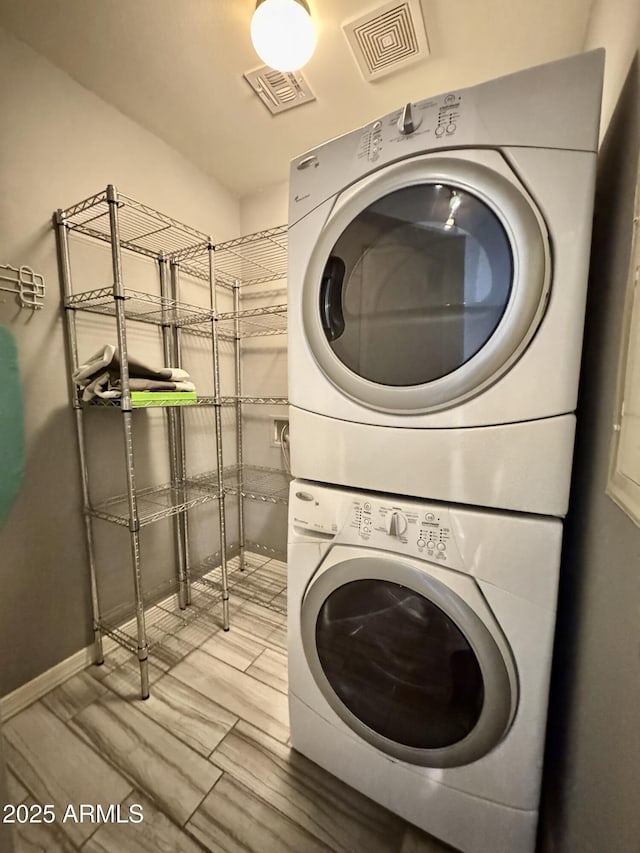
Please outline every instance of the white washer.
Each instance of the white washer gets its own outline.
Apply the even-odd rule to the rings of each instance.
[[[400,494],[562,516],[567,509],[588,267],[604,51],[598,50],[413,104],[324,145],[292,162],[289,249],[289,382],[293,474],[308,479]]]
[[[412,823],[468,853],[530,853],[534,850],[551,664],[562,527],[557,519],[452,507],[436,503],[347,490],[294,480],[291,485],[289,519],[289,675],[292,746],[333,774]]]

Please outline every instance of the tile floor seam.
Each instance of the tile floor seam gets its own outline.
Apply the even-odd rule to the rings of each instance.
[[[286,819],[296,824],[323,844],[336,853],[345,853],[343,848],[336,847],[328,842],[325,837],[322,836],[307,825],[304,825],[295,819],[276,803],[270,801],[255,790],[247,786],[245,782],[237,776],[231,771],[224,769],[223,774],[231,777],[236,784],[249,791],[253,797],[257,799],[267,807],[277,812]]]
[[[82,851],[88,843],[95,835],[98,831],[101,828],[102,824],[96,823],[95,827],[89,836],[82,843],[78,849]],[[122,805],[130,796],[136,792],[134,787],[128,794],[119,801],[118,805]]]
[[[272,803],[269,802],[250,788],[231,773],[226,774],[222,773],[233,780],[233,784],[239,789],[246,791],[253,799],[258,801],[269,810],[278,814],[287,823],[293,824],[297,829],[314,840],[333,853],[346,853],[330,846],[322,839],[320,839],[306,827],[299,823]],[[247,853],[258,853],[252,849],[247,851]],[[299,852],[304,853],[304,851]]]
[[[230,769],[221,767],[224,773],[230,776],[238,784],[250,791],[251,795],[257,798],[264,804],[300,826],[311,835],[336,853],[346,853],[344,845],[340,846],[337,841],[327,840],[327,831],[317,822],[312,814],[302,809],[311,824],[302,824],[276,803],[268,799],[254,788],[250,786]],[[317,800],[318,790],[323,791],[323,787],[315,788],[312,779],[295,774],[296,793],[301,793],[310,803],[315,792]],[[253,746],[274,763],[277,771],[282,772],[286,765],[286,761],[267,746],[253,740]],[[329,798],[323,794],[324,806],[324,814],[328,816],[335,807]],[[239,731],[236,736],[242,741],[251,740],[251,736]],[[398,853],[401,849],[405,831],[404,828],[399,839]],[[272,738],[279,746],[283,746],[277,739]],[[223,745],[221,741],[216,750]],[[288,747],[290,751],[294,751],[292,747]]]
[[[11,767],[7,758],[6,751],[5,754],[5,758],[7,769],[10,770],[13,775],[25,790],[27,795],[23,797],[20,803],[15,803],[18,805],[24,803],[26,799],[30,798],[35,800],[35,796],[27,784],[19,775],[16,771],[15,768]]]
[[[246,669],[243,669],[231,663],[226,659],[218,657],[210,652],[201,645],[201,646],[192,651],[200,651],[212,658],[227,664],[227,665],[231,666],[239,672],[246,674]],[[251,662],[247,664],[247,668],[253,665],[257,659],[266,649],[264,646],[261,650]],[[183,662],[184,659],[178,662],[173,666],[176,666]],[[214,639],[215,635],[205,642],[208,642]],[[171,670],[170,670],[165,674],[171,674]],[[259,638],[255,639],[259,641]]]
[[[204,795],[182,826],[183,829],[186,829],[186,827],[189,822],[201,807],[204,801],[211,793],[216,786],[224,776],[224,771],[220,768],[215,765],[212,765],[217,769],[221,771],[220,774],[211,787]]]
[[[177,826],[181,828],[179,823],[167,812],[158,797],[156,793],[149,790],[137,779],[133,778],[130,773],[112,760],[105,753],[97,753],[133,786],[121,803],[137,791],[141,792],[145,796],[151,801],[155,808]],[[123,702],[127,702],[116,694],[116,697]],[[203,760],[209,760],[202,756]],[[215,768],[219,770],[222,768]]]
[[[221,745],[228,736],[235,730],[240,720],[239,716],[230,729],[226,733],[216,746],[212,749],[206,759],[210,761],[213,754]],[[222,772],[226,772],[225,771],[218,767]],[[215,767],[219,766],[214,764]]]
[[[164,731],[174,740],[198,758],[204,761],[209,760],[200,753],[199,753],[155,720],[149,717],[143,712],[136,708],[131,702],[124,699],[113,691],[112,692],[117,700],[126,704],[137,714],[141,715],[145,722],[149,722],[156,725]],[[134,786],[140,788],[153,799],[153,795],[144,788],[139,781],[130,776],[119,764],[115,764],[116,769],[129,780],[133,782]],[[147,738],[141,742],[152,751],[155,751],[155,745],[151,743]],[[182,773],[181,768],[172,762],[167,762],[180,773]],[[99,704],[101,699],[99,699],[90,704]],[[103,757],[102,753],[97,753]],[[163,760],[167,761],[166,756]],[[72,733],[75,730],[71,729]],[[128,796],[132,793],[129,792]]]
[[[196,844],[204,851],[207,849],[198,840],[186,827],[181,825],[151,796],[140,788],[136,786],[131,793],[121,801],[120,806],[130,797],[138,795],[136,799],[147,797],[159,813],[175,827],[179,832],[183,832]],[[87,839],[79,849],[81,852],[90,839]],[[106,824],[97,825],[96,832],[105,825]],[[218,779],[212,788],[217,784]],[[208,796],[209,792],[204,796]],[[91,837],[96,834],[94,832]]]
[[[132,785],[131,789],[123,799],[127,799],[138,787],[137,780],[133,779],[131,775],[113,760],[110,755],[97,749],[95,744],[86,733],[81,734],[76,730],[67,724],[75,717],[63,722],[74,736],[78,738],[99,757],[113,768],[117,772],[128,782]],[[99,702],[99,697],[83,709],[83,711],[87,710],[90,706]],[[107,685],[105,685],[113,695],[120,699]],[[155,801],[152,795],[150,798]]]
[[[118,765],[105,753],[98,750],[91,739],[86,735],[81,737],[78,732],[69,726],[68,726],[66,722],[64,723],[72,734],[80,740],[100,758],[105,762],[128,782],[132,785],[132,786],[126,796],[130,796],[136,786],[135,780],[125,771]]]
[[[207,655],[209,657],[213,660],[228,666],[242,675],[246,676],[262,687],[267,687],[282,696],[281,692],[270,686],[265,684],[252,676],[241,670],[237,669],[229,664],[216,658],[211,655]],[[213,700],[227,711],[241,720],[250,724],[255,725],[252,721],[242,716],[236,711],[232,710],[216,700]],[[210,699],[210,697],[205,694],[194,685],[190,685],[191,689],[197,692],[206,699]],[[195,650],[196,651],[206,655],[207,654],[204,650],[200,649]]]

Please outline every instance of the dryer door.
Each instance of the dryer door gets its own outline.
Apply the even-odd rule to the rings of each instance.
[[[306,335],[316,360],[330,380],[350,398],[381,411],[415,413],[445,408],[476,394],[497,379],[524,350],[542,318],[549,290],[550,272],[548,240],[543,220],[522,186],[497,152],[472,151],[462,154],[429,155],[397,163],[363,180],[340,196],[312,254],[303,286],[303,316]]]
[[[331,707],[353,731],[384,752],[414,764],[433,767],[463,766],[487,754],[506,735],[517,704],[515,671],[509,649],[472,578],[439,567],[419,566],[380,551],[362,556],[342,558],[319,573],[307,588],[302,607],[301,622],[304,653],[317,686]],[[449,576],[465,597],[443,581]]]

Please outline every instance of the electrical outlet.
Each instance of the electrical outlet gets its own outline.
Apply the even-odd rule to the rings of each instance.
[[[281,447],[282,443],[281,438],[283,429],[288,426],[288,418],[273,418],[272,423],[271,445],[277,447]]]

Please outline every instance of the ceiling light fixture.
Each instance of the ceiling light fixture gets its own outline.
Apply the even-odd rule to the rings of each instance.
[[[309,8],[305,0],[257,0],[256,7],[251,23],[251,37],[253,45],[258,55],[267,66],[282,72],[298,71],[309,60],[314,51],[316,38]]]

